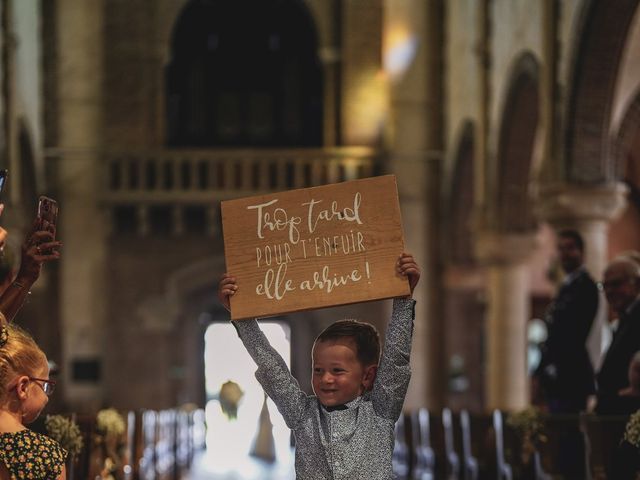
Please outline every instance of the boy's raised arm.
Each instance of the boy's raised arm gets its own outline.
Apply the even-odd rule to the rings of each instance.
[[[404,253],[399,257],[396,267],[398,274],[408,277],[411,293],[409,297],[394,299],[392,316],[386,332],[382,355],[371,395],[374,408],[377,414],[395,422],[401,413],[411,374],[409,362],[413,329],[413,322],[415,315],[415,302],[412,298],[413,291],[420,278],[420,270],[412,255]]]
[[[295,428],[306,406],[307,396],[300,388],[298,382],[291,374],[284,360],[269,343],[266,337],[259,327],[256,320],[232,321],[241,340],[258,367],[255,375],[269,397],[273,400],[289,428]],[[229,309],[229,299],[238,289],[235,278],[229,274],[224,274],[219,284],[218,297],[225,308]]]

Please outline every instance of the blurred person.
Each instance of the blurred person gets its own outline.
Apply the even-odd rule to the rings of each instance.
[[[617,315],[618,325],[597,376],[597,399],[596,412],[600,414],[613,415],[624,414],[621,405],[620,392],[630,388],[629,369],[633,357],[640,349],[640,265],[630,258],[621,256],[610,262],[604,273],[602,287],[610,307]]]
[[[543,345],[540,363],[533,375],[534,391],[539,389],[550,413],[577,413],[586,409],[587,398],[595,392],[593,367],[586,346],[586,341],[598,310],[598,290],[595,282],[584,267],[584,243],[580,234],[574,230],[563,230],[558,233],[557,249],[561,265],[566,275],[544,319],[549,334]]]
[[[628,378],[629,386],[620,390],[619,395],[624,399],[625,399],[628,406],[626,413],[630,414],[640,409],[640,350],[633,355],[633,356],[628,369]]]
[[[602,330],[602,334],[600,346],[601,347],[600,351],[605,353],[611,343],[614,334],[617,328],[619,323],[616,312],[610,310],[607,316],[607,321]],[[617,255],[616,258],[626,258],[632,260],[640,266],[640,252],[636,250],[628,250]],[[602,355],[598,369],[604,359]],[[594,403],[594,409],[595,407],[595,401]]]
[[[630,443],[628,439],[623,435],[613,454],[613,458],[608,466],[608,472],[609,478],[613,478],[617,480],[635,480],[640,472],[640,457],[637,446]],[[620,405],[618,405],[619,410],[630,415],[636,412],[640,409],[640,351],[635,353],[629,366],[628,374],[629,382],[629,387],[620,390]],[[630,429],[629,425],[625,429]],[[629,419],[629,423],[633,421]]]

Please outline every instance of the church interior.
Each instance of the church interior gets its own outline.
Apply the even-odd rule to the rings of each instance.
[[[413,297],[417,300],[411,356],[412,375],[404,405],[407,442],[398,442],[398,478],[437,478],[453,468],[447,439],[433,439],[437,477],[417,475],[419,411],[431,413],[432,438],[441,436],[452,413],[458,449],[461,411],[479,423],[495,421],[494,412],[519,413],[534,405],[531,377],[539,359],[540,326],[563,278],[556,250],[557,231],[572,228],[584,238],[584,266],[598,283],[610,261],[624,252],[640,251],[640,0],[0,0],[0,166],[9,172],[0,200],[5,206],[0,223],[9,233],[2,260],[16,271],[22,244],[32,225],[40,194],[56,199],[60,207],[56,236],[62,243],[60,259],[47,263],[14,321],[32,334],[56,370],[57,388],[44,412],[86,419],[105,409],[116,409],[127,422],[132,452],[116,478],[191,479],[294,479],[290,432],[254,378],[255,366],[243,350],[216,293],[225,268],[221,201],[391,174],[396,176],[405,248],[417,258],[423,274]],[[266,318],[263,330],[285,358],[303,390],[311,394],[311,350],[315,337],[335,319],[356,318],[375,324],[383,337],[392,305],[388,299]],[[611,314],[603,292],[586,346],[595,371],[604,360]],[[190,429],[170,445],[152,439],[152,460],[146,455],[144,421],[179,425],[183,415]],[[583,478],[605,478],[605,466],[591,465]],[[191,458],[212,454],[212,464],[198,467]],[[88,452],[77,472],[101,455]],[[554,474],[554,463],[542,455],[542,468]],[[469,478],[462,459],[454,478]],[[183,434],[176,425],[169,437]]]

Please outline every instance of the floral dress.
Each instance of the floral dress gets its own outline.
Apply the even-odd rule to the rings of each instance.
[[[32,479],[45,480],[56,480],[62,472],[67,453],[56,441],[44,435],[26,429],[17,432],[5,433],[0,434],[0,458],[10,473],[12,480]]]

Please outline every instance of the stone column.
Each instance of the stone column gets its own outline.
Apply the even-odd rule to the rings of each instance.
[[[3,121],[6,158],[6,168],[10,170],[12,186],[9,190],[10,200],[14,205],[20,205],[22,192],[22,185],[19,149],[17,108],[18,90],[16,84],[16,58],[17,40],[14,22],[14,8],[12,0],[3,0],[0,4],[2,8],[2,47],[3,59],[2,66],[3,70],[4,92],[2,99],[4,103]]]
[[[596,186],[584,186],[564,184],[554,184],[541,187],[537,200],[538,217],[553,226],[556,231],[567,228],[575,229],[582,234],[585,244],[585,261],[586,267],[596,281],[600,279],[608,262],[608,229],[610,222],[618,217],[625,208],[628,188],[622,182]],[[587,341],[587,345],[594,367],[598,367],[601,355],[602,335],[607,322],[607,307],[605,298],[601,294],[599,313]]]
[[[478,260],[487,267],[487,297],[488,304],[486,329],[485,408],[489,411],[496,408],[507,410],[518,410],[528,405],[529,391],[527,368],[527,345],[526,328],[530,313],[529,288],[529,276],[526,261],[529,255],[535,248],[535,234],[503,234],[491,232],[480,232],[476,246]]]
[[[435,411],[441,409],[444,405],[446,382],[446,367],[444,333],[444,321],[442,311],[442,275],[441,256],[438,251],[439,244],[437,218],[434,214],[438,204],[439,158],[417,153],[411,156],[395,154],[393,168],[397,176],[398,186],[405,237],[405,249],[415,256],[421,267],[422,273],[420,283],[414,293],[414,298],[417,302],[412,351],[411,355],[412,377],[404,407],[410,410],[426,406]]]
[[[404,227],[406,249],[415,255],[422,267],[422,280],[413,297],[418,301],[411,362],[413,373],[405,405],[407,409],[426,406],[437,411],[444,403],[446,366],[444,356],[444,321],[442,313],[442,293],[441,254],[439,250],[439,209],[442,151],[442,101],[440,78],[442,19],[442,0],[385,0],[384,21],[385,35],[399,38],[406,43],[395,48],[416,49],[405,70],[387,70],[391,86],[391,117],[394,121],[390,127],[392,171],[396,172]],[[388,49],[390,39],[384,39]]]
[[[61,209],[58,233],[64,244],[61,262],[61,290],[60,298],[64,364],[63,370],[65,393],[70,406],[77,411],[98,408],[102,400],[102,351],[109,338],[104,329],[106,288],[105,281],[105,237],[107,228],[98,206],[98,196],[102,189],[99,159],[102,106],[103,11],[102,0],[57,0],[57,56],[59,123],[59,162],[57,170],[57,185]],[[79,378],[73,374],[74,367],[86,367],[87,378]]]

